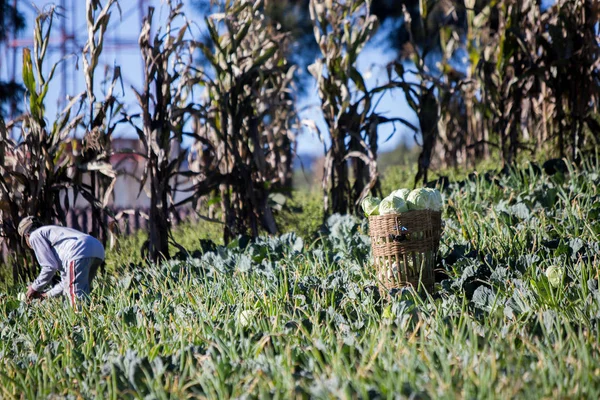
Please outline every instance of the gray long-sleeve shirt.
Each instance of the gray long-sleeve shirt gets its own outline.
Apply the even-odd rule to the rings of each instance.
[[[41,267],[41,271],[39,275],[32,285],[32,288],[37,291],[42,290],[51,280],[57,271],[61,271],[62,277],[66,276],[66,269],[69,262],[85,258],[98,258],[104,261],[105,255],[103,246],[98,240],[91,236],[70,228],[50,225],[39,228],[31,233],[29,240],[31,246]],[[59,295],[62,291],[62,285],[58,285],[47,293],[51,296]]]

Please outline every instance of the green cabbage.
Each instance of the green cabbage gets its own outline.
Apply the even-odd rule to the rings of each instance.
[[[406,199],[408,206],[410,210],[424,210],[441,211],[443,204],[441,193],[437,189],[427,188],[418,188],[410,192]]]
[[[365,214],[365,216],[379,215],[379,206],[381,202],[382,201],[378,198],[369,196],[364,199],[361,204],[363,210]]]
[[[407,198],[411,191],[409,190],[411,189],[402,188],[404,189],[398,189],[390,194],[400,198],[401,198],[406,201]]]
[[[564,269],[560,267],[553,265],[549,267],[548,267],[545,274],[550,284],[554,287],[559,287],[562,282],[564,273]]]
[[[423,188],[418,188],[420,189],[415,189],[411,191],[407,197],[406,201],[410,210],[424,210],[428,208],[429,204],[429,193]]]
[[[379,214],[382,215],[402,213],[408,211],[408,206],[404,199],[397,197],[392,194],[387,197],[383,199],[379,205]]]
[[[252,321],[253,320],[256,313],[254,310],[244,310],[239,313],[237,322],[243,327],[247,327]]]
[[[433,211],[441,211],[441,210],[443,206],[443,202],[442,197],[440,191],[436,189],[428,188],[427,190],[429,193],[429,209]]]

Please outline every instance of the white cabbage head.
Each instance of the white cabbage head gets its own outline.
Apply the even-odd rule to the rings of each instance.
[[[367,217],[374,215],[379,215],[379,206],[381,202],[380,198],[368,196],[370,197],[367,197],[362,201],[361,206],[364,212]]]
[[[428,188],[430,204],[429,203],[430,210],[435,211],[441,211],[443,206],[443,201],[442,196],[439,190],[431,188]]]
[[[441,211],[443,204],[441,193],[437,189],[427,188],[419,188],[411,191],[407,197],[408,206],[410,210],[424,210]]]
[[[390,194],[400,198],[401,198],[406,201],[407,198],[411,191],[410,189],[402,188],[403,189],[398,189]]]
[[[397,197],[392,194],[382,200],[379,206],[379,211],[380,215],[395,214],[406,212],[408,211],[408,206],[404,199]]]

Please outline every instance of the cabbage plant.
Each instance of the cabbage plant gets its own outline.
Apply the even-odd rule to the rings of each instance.
[[[554,287],[558,287],[561,285],[563,278],[564,273],[564,269],[555,265],[551,265],[546,271],[545,274],[550,284]]]

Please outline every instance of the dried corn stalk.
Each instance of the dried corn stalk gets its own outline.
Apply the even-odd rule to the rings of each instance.
[[[0,208],[1,236],[14,255],[13,264],[13,281],[31,278],[35,272],[33,265],[28,263],[16,228],[21,218],[27,215],[36,215],[43,223],[51,223],[57,220],[65,224],[65,206],[60,202],[69,203],[69,190],[76,188],[87,196],[93,197],[87,188],[82,186],[73,153],[69,149],[70,138],[78,125],[82,120],[81,108],[83,104],[83,93],[71,98],[68,104],[51,125],[47,123],[44,101],[58,63],[53,65],[48,74],[44,74],[44,62],[50,38],[50,32],[55,14],[53,7],[37,16],[34,29],[34,52],[27,48],[23,49],[23,68],[22,77],[27,91],[28,109],[26,113],[15,120],[0,124]]]
[[[321,56],[308,69],[317,81],[323,114],[327,125],[331,145],[326,151],[323,184],[325,213],[346,213],[356,211],[361,200],[373,191],[378,192],[377,149],[377,129],[380,124],[399,122],[416,129],[402,118],[389,119],[376,112],[377,97],[392,87],[390,84],[369,89],[356,66],[358,56],[377,28],[377,18],[369,13],[371,1],[367,0],[340,1],[310,0],[310,13],[314,28],[315,39],[319,45]],[[313,122],[308,122],[308,126],[315,126]],[[347,162],[351,163],[351,174]]]
[[[185,37],[190,26],[182,12],[182,3],[168,1],[169,13],[165,24],[152,35],[154,8],[150,7],[139,37],[139,43],[144,65],[144,83],[141,91],[134,90],[141,112],[136,115],[126,115],[125,119],[133,126],[142,144],[143,151],[137,154],[145,159],[144,170],[141,179],[140,193],[145,187],[147,182],[150,200],[148,254],[148,258],[153,261],[169,257],[169,241],[171,237],[171,223],[169,216],[176,206],[174,199],[180,176],[185,175],[181,170],[181,165],[188,153],[180,148],[185,135],[195,136],[190,132],[186,132],[187,121],[199,112],[197,105],[193,102],[192,88],[197,80],[192,73],[194,43]],[[180,28],[175,26],[181,22]]]
[[[88,37],[86,44],[83,50],[83,69],[86,86],[86,97],[87,113],[84,123],[86,131],[84,138],[79,168],[89,174],[90,180],[89,190],[93,196],[90,202],[92,209],[92,235],[101,239],[105,245],[108,237],[108,219],[104,216],[113,214],[106,208],[110,199],[117,177],[110,160],[112,154],[111,143],[111,137],[117,125],[114,119],[119,112],[121,107],[114,95],[115,86],[120,78],[120,68],[116,67],[112,74],[111,82],[103,100],[97,102],[94,87],[94,79],[104,42],[104,35],[110,21],[112,8],[119,6],[116,0],[108,0],[103,7],[99,1],[88,1],[86,5],[86,17]],[[75,190],[75,199],[79,191]]]
[[[199,134],[204,140],[203,146],[210,153],[211,164],[217,167],[221,174],[233,178],[220,186],[221,203],[226,226],[224,236],[226,241],[239,234],[258,235],[261,228],[272,234],[277,231],[268,196],[290,184],[292,148],[295,142],[294,130],[295,110],[290,89],[295,71],[287,62],[284,51],[289,36],[266,22],[263,12],[263,1],[228,1],[223,6],[223,13],[213,15],[206,20],[210,35],[210,46],[199,44],[212,71],[208,74],[202,74],[201,81],[206,87],[206,110],[199,122]]]

